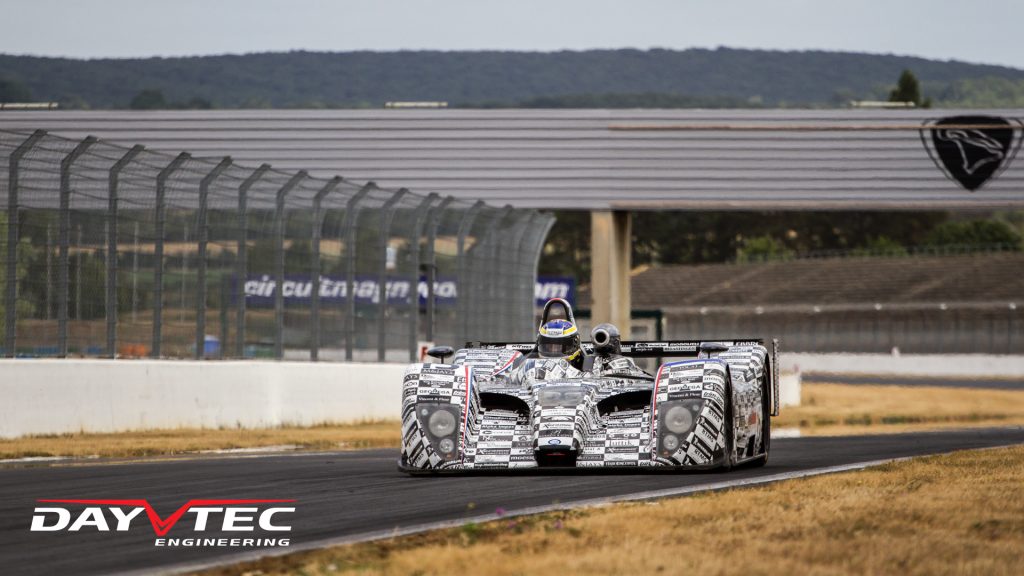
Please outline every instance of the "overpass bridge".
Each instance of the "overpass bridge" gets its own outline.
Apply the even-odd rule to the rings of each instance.
[[[587,210],[592,213],[593,318],[628,325],[631,210],[988,209],[1024,206],[1024,163],[1013,161],[1021,141],[1024,109],[982,110],[459,110],[377,110],[49,111],[0,111],[0,130],[43,130],[73,138],[91,135],[126,144],[141,142],[152,149],[174,153],[187,149],[197,156],[231,156],[240,163],[270,163],[281,169],[309,171],[310,175],[376,182],[383,186],[472,198],[524,208]]]

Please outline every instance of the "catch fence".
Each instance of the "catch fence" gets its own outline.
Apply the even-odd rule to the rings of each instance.
[[[138,145],[130,148],[97,139],[70,140],[43,132],[0,131],[0,228],[0,266],[2,346],[4,356],[193,357],[403,361],[418,358],[420,341],[456,344],[472,339],[530,339],[533,329],[533,294],[538,258],[553,218],[550,214],[374,185],[277,170],[268,165],[241,166],[228,157],[215,159],[159,153]]]

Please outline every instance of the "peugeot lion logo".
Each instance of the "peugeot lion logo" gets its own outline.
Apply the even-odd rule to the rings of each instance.
[[[975,191],[1008,166],[1020,147],[1024,125],[1018,119],[1008,120],[1003,118],[987,116],[953,116],[934,121],[927,121],[921,131],[922,142],[934,162],[946,175],[969,191]]]

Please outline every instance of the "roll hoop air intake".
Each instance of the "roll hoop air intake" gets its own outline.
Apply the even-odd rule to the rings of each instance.
[[[591,338],[595,353],[600,356],[608,356],[621,354],[621,336],[617,327],[609,323],[604,323],[595,327],[591,333]]]

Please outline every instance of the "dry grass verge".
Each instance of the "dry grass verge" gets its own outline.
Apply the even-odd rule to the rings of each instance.
[[[834,435],[899,432],[943,428],[1024,424],[1024,391],[914,386],[822,384],[813,383],[802,386],[801,406],[784,408],[779,417],[773,419],[773,427],[798,427],[804,435]]]
[[[356,424],[328,424],[310,427],[283,427],[267,429],[176,429],[103,434],[86,433],[36,436],[0,441],[0,459],[40,456],[103,457],[128,457],[166,455],[203,451],[274,446],[288,446],[303,449],[352,449],[397,447],[400,439],[400,423],[396,421],[376,421]]]
[[[205,574],[327,574],[438,575],[471,573],[488,575],[551,574],[865,574],[1020,574],[1020,554],[1024,546],[1024,446],[1006,449],[971,451],[890,464],[864,471],[794,480],[757,488],[741,489],[647,503],[635,503],[491,522],[384,541],[339,547],[258,561],[212,571]]]

